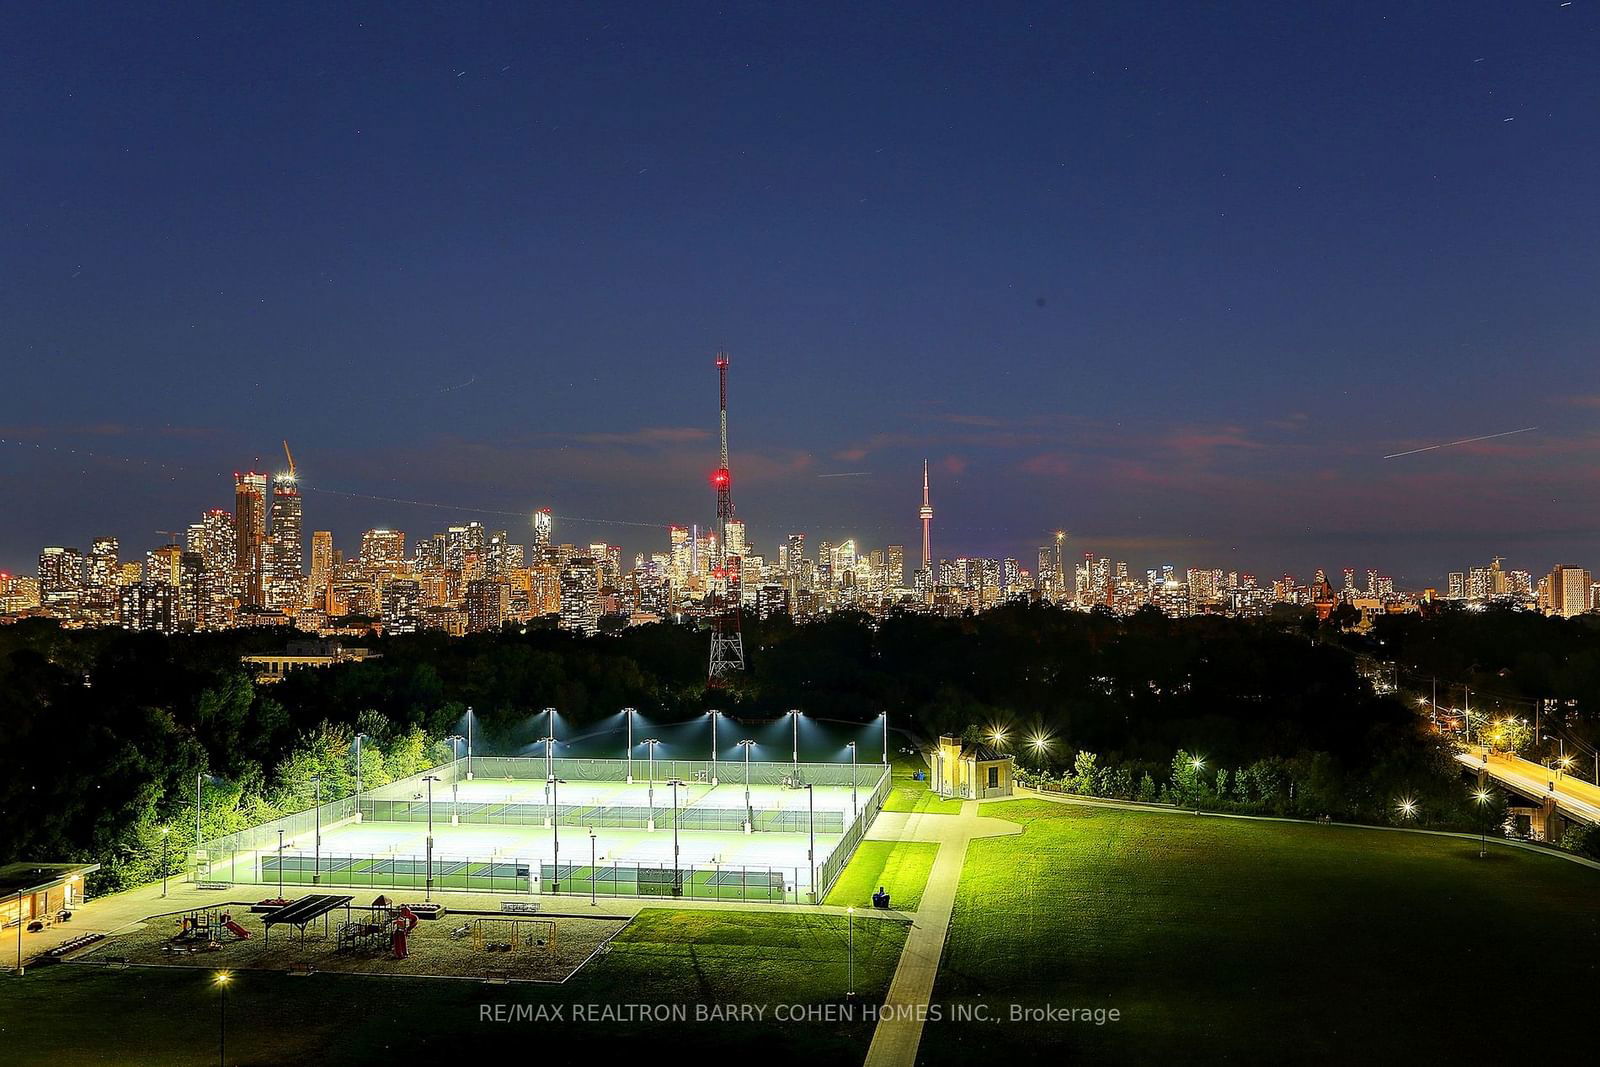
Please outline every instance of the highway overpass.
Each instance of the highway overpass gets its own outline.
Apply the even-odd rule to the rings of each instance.
[[[1566,773],[1512,755],[1488,752],[1480,746],[1472,746],[1457,753],[1456,759],[1467,769],[1477,773],[1481,779],[1490,779],[1508,791],[1531,802],[1543,819],[1542,832],[1547,841],[1560,838],[1557,817],[1590,825],[1600,825],[1600,787]]]

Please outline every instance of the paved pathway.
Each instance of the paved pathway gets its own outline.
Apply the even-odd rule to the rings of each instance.
[[[1016,823],[978,815],[979,803],[971,800],[963,805],[960,815],[885,812],[879,815],[867,836],[874,840],[937,841],[939,848],[929,878],[885,1000],[885,1017],[878,1022],[865,1063],[869,1067],[908,1067],[915,1063],[924,1023],[917,1010],[929,1004],[948,931],[956,893],[968,845],[973,838],[1021,833],[1023,828]]]

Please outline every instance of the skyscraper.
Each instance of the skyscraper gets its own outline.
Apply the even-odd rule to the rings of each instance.
[[[236,541],[235,556],[240,596],[245,603],[262,606],[265,602],[267,540],[267,475],[254,472],[236,473],[236,500],[234,523]]]
[[[293,475],[277,475],[274,480],[271,510],[270,553],[270,576],[268,586],[268,606],[291,614],[303,606],[304,552],[302,532],[302,499]]]

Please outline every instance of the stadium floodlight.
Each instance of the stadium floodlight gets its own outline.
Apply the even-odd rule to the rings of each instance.
[[[751,805],[750,790],[750,755],[757,742],[749,739],[745,739],[738,742],[738,746],[744,750],[744,797],[746,806],[747,816],[745,823],[745,832],[749,835],[753,830],[753,809]]]
[[[541,739],[545,749],[546,773],[547,778],[554,775],[553,758],[553,747],[557,740],[552,733]]]
[[[633,784],[632,755],[634,749],[633,738],[633,727],[636,708],[628,707],[623,710],[626,717],[626,735],[627,739],[626,754],[626,784]]]
[[[793,744],[792,759],[795,771],[798,772],[798,728],[800,713],[799,709],[792,709],[789,713],[792,719],[793,727]]]
[[[852,775],[852,809],[853,819],[858,817],[857,792],[857,744],[854,740],[846,743],[851,755]]]
[[[719,710],[710,710],[707,714],[710,721],[711,733],[711,760],[710,777],[712,786],[720,784],[718,779],[717,758],[718,754],[717,747],[717,721],[721,714]]]

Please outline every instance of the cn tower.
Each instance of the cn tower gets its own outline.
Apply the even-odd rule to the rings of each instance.
[[[931,543],[930,536],[933,511],[930,501],[928,463],[925,459],[922,493],[922,502],[919,512],[922,528],[922,569],[931,574]]]

